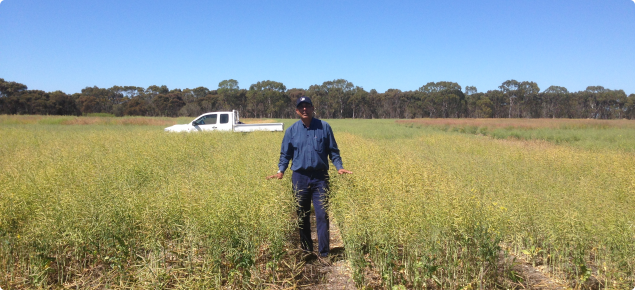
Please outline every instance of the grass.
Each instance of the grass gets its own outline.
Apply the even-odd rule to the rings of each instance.
[[[87,117],[117,117],[113,114],[107,113],[87,113],[83,115]]]
[[[417,119],[415,120],[403,120],[397,121],[411,128],[420,128],[424,127],[438,129],[438,130],[489,136],[498,139],[544,140],[558,144],[564,144],[597,151],[602,151],[607,149],[631,152],[635,152],[635,121],[631,120],[557,119]]]
[[[295,235],[294,207],[289,178],[279,181],[265,181],[264,176],[275,173],[282,133],[233,133],[169,134],[162,131],[164,119],[180,124],[191,120],[153,118],[124,126],[111,118],[95,122],[91,117],[80,117],[75,126],[63,125],[77,117],[0,116],[0,223],[0,288],[96,287],[119,288],[281,288],[294,286],[293,264],[291,235]],[[569,124],[585,133],[583,140],[562,143],[526,138],[494,138],[486,134],[465,134],[458,130],[397,123],[393,120],[328,120],[335,132],[346,167],[353,175],[339,176],[333,171],[330,211],[340,229],[358,287],[471,289],[520,288],[524,282],[513,266],[525,260],[571,288],[633,289],[635,281],[635,159],[632,151],[613,145],[628,138],[596,141],[593,136],[608,136],[620,130],[632,135],[630,125],[585,127]],[[531,129],[562,134],[562,126],[545,125]],[[294,120],[283,120],[286,129]],[[586,139],[594,146],[579,145]]]

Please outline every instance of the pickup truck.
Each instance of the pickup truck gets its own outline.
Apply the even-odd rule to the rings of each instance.
[[[188,124],[179,124],[168,127],[164,129],[167,132],[184,132],[207,131],[226,131],[241,132],[264,131],[283,131],[284,129],[283,123],[271,123],[249,124],[245,124],[239,121],[239,115],[238,111],[234,110],[232,111],[214,112],[210,112],[203,114],[196,118]]]

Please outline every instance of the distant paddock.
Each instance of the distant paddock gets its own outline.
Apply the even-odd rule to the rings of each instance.
[[[635,120],[628,120],[624,119],[618,120],[579,119],[488,119],[475,119],[467,118],[457,119],[454,118],[450,119],[422,119],[398,120],[397,123],[430,126],[461,127],[476,127],[499,128],[513,128],[526,129],[549,128],[607,128],[611,127],[626,128],[635,128]]]

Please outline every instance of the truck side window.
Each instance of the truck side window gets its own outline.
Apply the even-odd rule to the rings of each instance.
[[[211,124],[212,125],[217,123],[217,114],[209,114],[211,115],[206,115],[205,123],[207,124]]]
[[[221,114],[220,117],[220,124],[225,124],[229,122],[229,118],[228,114]]]

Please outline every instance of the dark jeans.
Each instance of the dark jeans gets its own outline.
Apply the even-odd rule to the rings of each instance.
[[[300,221],[299,230],[302,249],[309,251],[313,251],[313,242],[311,238],[310,214],[311,204],[311,200],[315,211],[318,240],[318,248],[320,255],[328,255],[330,249],[329,220],[328,215],[325,208],[328,203],[329,178],[328,173],[325,169],[324,171],[295,171],[292,175],[292,179],[293,189],[298,203],[297,212]]]

